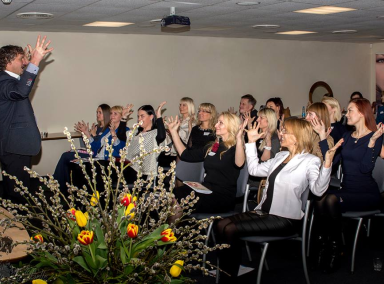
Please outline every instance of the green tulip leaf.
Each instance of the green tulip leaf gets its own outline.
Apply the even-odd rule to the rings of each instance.
[[[127,263],[127,259],[125,251],[123,247],[124,246],[120,246],[120,257],[123,264],[126,264]]]
[[[86,263],[83,257],[81,256],[75,256],[77,257],[73,258],[73,261],[77,263],[88,272],[91,273],[91,272]]]

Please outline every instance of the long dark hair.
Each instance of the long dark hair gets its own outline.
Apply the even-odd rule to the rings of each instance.
[[[110,120],[110,115],[111,109],[109,105],[107,104],[101,104],[97,107],[100,108],[101,108],[103,114],[104,126],[102,130],[103,133],[109,126]],[[98,126],[100,127],[100,123]]]
[[[266,103],[267,106],[268,102],[272,102],[278,107],[280,107],[279,112],[279,117],[281,117],[283,115],[284,109],[283,103],[280,97],[275,97],[268,99]]]
[[[151,131],[152,130],[157,128],[156,121],[157,118],[155,112],[154,108],[150,105],[142,105],[138,110],[138,111],[142,110],[146,112],[149,115],[153,115]],[[141,127],[138,128],[138,133],[142,132],[143,130],[143,128]]]

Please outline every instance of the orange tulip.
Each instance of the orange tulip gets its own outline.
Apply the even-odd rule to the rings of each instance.
[[[162,230],[161,234],[163,237],[162,236],[161,241],[166,242],[174,242],[178,239],[174,236],[173,230],[172,232],[172,229],[167,229],[163,231]]]
[[[78,233],[78,238],[77,238],[80,243],[84,245],[88,245],[92,244],[94,237],[94,233],[91,231],[87,231],[83,230],[79,235]]]
[[[129,225],[128,223],[127,229],[127,233],[130,238],[136,238],[138,233],[138,226],[134,224],[130,223]]]
[[[38,242],[43,243],[44,241],[43,236],[40,234],[39,234],[35,235],[36,236],[29,238],[32,240],[36,242]]]

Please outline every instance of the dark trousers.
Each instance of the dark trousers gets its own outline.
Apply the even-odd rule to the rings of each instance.
[[[23,186],[30,188],[30,177],[28,173],[24,171],[24,167],[31,168],[31,161],[32,157],[23,155],[13,154],[9,154],[5,155],[0,155],[0,159],[2,170],[8,173],[9,175],[16,176],[18,180],[23,182]],[[4,187],[3,198],[10,199],[15,202],[23,201],[23,198],[21,198],[20,194],[14,191],[16,184],[14,180],[11,180],[7,177],[3,176],[3,181]]]
[[[220,273],[220,283],[236,283],[236,280],[241,260],[241,252],[242,250],[240,238],[247,236],[287,236],[295,234],[298,230],[300,225],[300,220],[294,220],[268,214],[260,216],[251,211],[232,216],[219,221],[216,227],[216,233],[218,240],[221,244],[230,244],[230,248],[223,249],[218,252],[220,260],[220,268],[231,276],[224,273]]]

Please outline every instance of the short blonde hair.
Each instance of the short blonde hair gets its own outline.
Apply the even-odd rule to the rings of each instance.
[[[327,104],[335,111],[334,116],[334,117],[336,121],[340,121],[342,116],[341,113],[341,107],[337,99],[336,99],[332,97],[324,97],[322,100],[322,102]]]
[[[193,99],[188,97],[184,97],[179,101],[185,103],[186,103],[186,104],[188,108],[188,113],[189,117],[194,117],[196,113],[195,111],[195,107]]]
[[[292,134],[295,136],[296,140],[296,149],[294,154],[296,154],[300,153],[304,151],[306,153],[310,153],[313,147],[313,137],[314,133],[311,125],[308,121],[296,118],[291,118],[284,121],[284,127],[287,131],[287,132]]]
[[[201,103],[199,106],[199,110],[202,109],[200,110],[206,111],[211,114],[211,117],[209,123],[209,128],[214,131],[215,131],[215,126],[217,122],[217,113],[216,109],[214,105],[210,103]],[[201,125],[201,122],[199,121],[198,125]]]
[[[269,108],[265,108],[261,110],[260,110],[258,114],[259,117],[263,115],[265,116],[268,122],[268,129],[271,133],[272,135],[276,132],[277,128],[277,119],[276,114],[274,110]],[[261,152],[266,144],[266,139],[262,139],[264,140],[260,143],[259,150],[261,150]]]
[[[111,113],[113,111],[119,112],[117,113],[121,113],[119,114],[122,115],[123,109],[123,107],[119,105],[115,105],[117,106],[113,106],[111,109]]]

